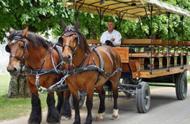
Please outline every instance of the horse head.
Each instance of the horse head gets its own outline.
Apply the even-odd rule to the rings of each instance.
[[[50,49],[53,45],[45,39],[38,35],[34,33],[28,31],[28,28],[26,28],[26,29],[18,31],[15,31],[11,32],[8,38],[8,43],[6,47],[5,48],[6,51],[10,53],[9,63],[7,69],[10,72],[17,72],[21,71],[23,65],[29,66],[31,68],[41,68],[38,66],[41,66],[43,62],[42,61],[47,54]]]
[[[22,64],[24,64],[24,59],[27,55],[27,52],[26,51],[28,42],[27,38],[28,32],[28,28],[27,28],[22,31],[11,31],[9,36],[8,37],[8,43],[5,48],[6,51],[10,53],[9,59],[9,63],[7,67],[7,71],[11,73],[17,72],[21,71]]]
[[[63,49],[62,53],[64,60],[67,64],[73,64],[73,58],[75,57],[79,57],[79,55],[82,51],[85,55],[85,53],[90,51],[87,43],[85,38],[74,26],[70,25],[66,27],[64,32],[62,36],[60,37],[58,42],[62,45]]]

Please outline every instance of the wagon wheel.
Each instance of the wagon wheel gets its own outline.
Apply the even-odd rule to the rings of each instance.
[[[140,87],[137,87],[136,92],[136,101],[137,111],[140,113],[145,113],[149,111],[151,102],[150,89],[148,83],[142,81],[142,82],[139,83]]]
[[[178,100],[184,100],[186,98],[187,94],[187,73],[185,72],[178,74],[177,77],[175,84],[176,91],[176,95]]]
[[[84,104],[86,97],[85,93],[81,92],[77,93],[79,94],[79,108],[82,108]],[[71,95],[69,100],[71,108],[74,109],[73,103],[73,99],[72,95]]]

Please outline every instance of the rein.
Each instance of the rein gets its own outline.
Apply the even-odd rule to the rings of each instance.
[[[71,70],[63,70],[59,72],[63,75],[64,75],[58,82],[52,85],[48,88],[47,88],[40,86],[39,79],[39,75],[36,75],[36,80],[35,82],[36,86],[40,92],[48,92],[59,91],[63,91],[68,90],[68,87],[66,83],[63,82],[70,76],[77,74],[84,73],[82,72],[95,71],[99,73],[97,74],[104,76],[105,78],[109,78],[116,74],[117,73],[122,71],[122,69],[121,68],[117,68],[114,72],[110,73],[106,72],[105,71],[103,67],[104,67],[104,62],[99,53],[95,48],[91,49],[96,53],[100,61],[100,67],[97,67],[99,66],[93,64],[85,66],[82,66],[82,65],[86,59],[86,57],[83,58],[85,59],[81,62],[80,66]],[[97,79],[96,83],[98,81],[98,77]]]
[[[94,71],[98,72],[98,76],[96,82],[98,82],[99,75],[101,75],[105,77],[105,78],[109,78],[116,74],[117,73],[122,71],[122,69],[121,68],[117,68],[114,72],[111,73],[105,72],[104,67],[104,62],[99,52],[94,48],[92,50],[95,52],[98,57],[100,61],[100,67],[96,66],[98,65],[93,64],[85,66],[83,66],[85,61],[88,58],[85,56],[79,65],[79,67],[74,68],[71,70],[64,70],[61,72],[63,76],[61,79],[61,80],[47,88],[40,86],[39,79],[39,75],[36,75],[36,79],[35,84],[39,91],[44,92],[51,92],[60,90],[63,91],[69,88],[68,87],[64,82],[68,77],[73,75],[83,73],[83,72]],[[70,36],[74,34],[75,33],[77,34],[78,42],[77,40],[77,45],[73,50],[71,46],[67,45],[63,46],[63,50],[65,46],[70,48],[72,52],[72,56],[74,56],[75,52],[76,52],[79,45],[80,45],[80,41],[79,34],[75,31],[69,30],[69,31],[65,33],[68,33],[68,35],[64,34],[64,36]]]
[[[44,58],[44,60],[42,64],[41,63],[41,68],[39,69],[34,69],[26,66],[24,60],[25,62],[25,54],[27,50],[27,47],[26,40],[29,40],[25,37],[21,36],[14,36],[12,42],[13,43],[17,43],[15,42],[22,41],[24,44],[24,48],[23,55],[19,58],[18,58],[14,55],[11,54],[10,57],[13,57],[21,61],[21,66],[20,75],[26,76],[29,75],[34,75],[36,79],[35,84],[39,92],[40,91],[41,91],[40,87],[41,88],[40,84],[39,79],[41,75],[50,74],[64,74],[67,73],[63,70],[59,70],[58,68],[62,65],[64,64],[63,58],[61,54],[61,50],[59,50],[58,46],[54,45],[53,46],[50,50],[49,48],[48,50]],[[43,66],[45,62],[45,58],[47,55],[48,54],[50,54],[51,62],[53,66],[53,69],[48,70],[44,70],[43,67]],[[56,66],[55,61],[52,54],[52,50],[54,49],[55,47],[55,49],[58,53],[60,61],[59,62]],[[8,47],[7,46],[7,51],[11,50]]]

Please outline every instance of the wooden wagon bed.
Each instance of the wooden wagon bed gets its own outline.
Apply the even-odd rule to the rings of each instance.
[[[170,41],[166,41],[158,39],[154,40],[148,39],[125,39],[122,43],[121,47],[114,47],[113,49],[118,52],[121,58],[123,72],[130,72],[133,78],[153,78],[165,76],[180,73],[190,69],[190,65],[188,65],[187,60],[187,56],[189,56],[190,54],[187,49],[189,45],[190,47],[190,42],[184,41],[185,42]],[[131,48],[128,46],[140,46],[144,47],[151,46],[159,46],[167,48],[170,44],[170,47],[174,47],[175,50],[174,50],[167,52],[150,51],[138,52],[131,52],[129,49]],[[98,45],[99,43],[95,40],[88,40],[88,43],[92,45]],[[180,49],[177,52],[176,49]]]

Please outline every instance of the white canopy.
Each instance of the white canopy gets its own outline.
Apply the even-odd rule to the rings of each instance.
[[[158,14],[162,14],[168,12],[184,16],[186,16],[190,17],[190,12],[179,7],[168,4],[164,2],[162,2],[158,0],[73,0],[75,1],[73,2],[67,2],[67,7],[76,8],[80,7],[81,12],[82,11],[89,12],[91,13],[104,12],[105,15],[108,15],[113,16],[111,15],[119,16],[123,16],[123,18],[138,18],[138,17],[150,15],[150,8],[152,5],[153,9],[152,13],[153,15]]]

